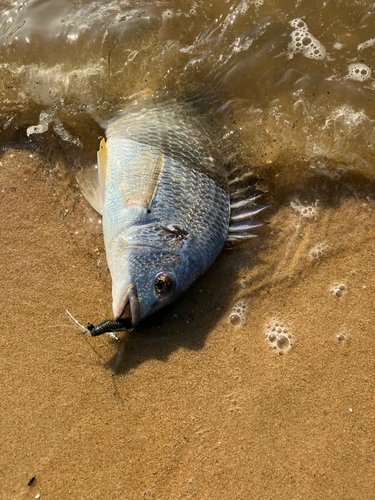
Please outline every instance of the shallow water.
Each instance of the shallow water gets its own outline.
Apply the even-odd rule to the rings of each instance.
[[[375,8],[370,2],[245,1],[239,2],[98,2],[36,0],[0,4],[0,125],[2,132],[2,156],[0,160],[2,245],[1,251],[2,401],[3,490],[9,498],[34,498],[39,491],[46,498],[217,498],[372,498],[374,488],[373,421],[374,318],[375,164],[374,94]],[[99,321],[111,314],[110,279],[105,260],[100,219],[81,197],[73,173],[95,161],[103,124],[132,100],[154,93],[187,99],[206,120],[224,157],[233,190],[258,181],[271,225],[258,230],[260,237],[236,248],[225,249],[210,270],[171,309],[153,319],[137,336],[123,336],[121,345],[106,338],[88,339],[69,327],[65,307],[82,323]],[[34,474],[37,479],[30,488],[26,483]]]
[[[157,91],[167,91],[174,95],[188,95],[202,113],[206,113],[216,120],[217,139],[236,168],[250,170],[263,177],[272,166],[272,177],[276,167],[294,183],[302,172],[316,168],[322,171],[353,169],[373,176],[374,139],[373,134],[374,49],[373,24],[375,14],[369,2],[353,2],[347,7],[340,2],[266,1],[169,3],[70,1],[50,1],[27,1],[5,4],[1,18],[1,42],[0,62],[2,127],[11,135],[18,129],[24,136],[25,128],[39,123],[39,113],[44,110],[45,118],[62,138],[92,148],[93,136],[89,131],[98,131],[90,121],[89,115],[100,121],[112,116],[131,99]]]

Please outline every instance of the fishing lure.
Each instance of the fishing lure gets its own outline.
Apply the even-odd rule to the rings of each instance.
[[[103,321],[96,325],[89,323],[88,322],[87,329],[82,332],[85,333],[90,333],[93,337],[101,335],[107,333],[113,333],[113,334],[124,331],[132,331],[134,328],[131,323],[130,319],[120,319],[116,320],[108,319]]]

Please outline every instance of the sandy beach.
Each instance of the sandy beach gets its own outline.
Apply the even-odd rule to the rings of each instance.
[[[1,159],[1,381],[1,498],[8,499],[110,499],[332,499],[371,499],[375,488],[374,423],[375,219],[374,182],[348,173],[336,181],[322,175],[304,183],[292,197],[281,187],[264,198],[271,206],[267,215],[270,225],[259,231],[262,236],[235,250],[224,250],[212,268],[168,311],[137,333],[123,335],[121,344],[104,336],[92,339],[70,323],[65,308],[83,324],[111,317],[110,282],[97,215],[81,198],[61,165],[56,160],[54,175],[46,176],[46,166],[35,152],[8,150]],[[275,323],[282,324],[292,348],[283,355],[274,353],[266,337]],[[228,318],[239,300],[249,308],[245,322],[233,327]],[[304,208],[312,195],[319,200],[305,217]]]

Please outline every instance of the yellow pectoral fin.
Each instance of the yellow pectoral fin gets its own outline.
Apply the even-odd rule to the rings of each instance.
[[[105,139],[102,139],[100,143],[100,148],[97,154],[98,166],[98,171],[100,187],[103,199],[104,199],[104,193],[106,177],[107,163],[108,152],[106,144]]]
[[[126,207],[133,204],[144,206],[146,210],[149,208],[157,190],[164,161],[164,154],[156,154],[146,150],[139,152],[135,161],[129,162],[127,166],[129,177],[131,181],[126,180],[120,184],[120,188],[124,202]]]
[[[102,194],[99,181],[98,170],[95,165],[77,173],[76,178],[80,188],[83,194],[88,201],[91,205],[98,213],[102,214],[102,207],[103,203]]]
[[[125,195],[125,204],[138,203],[145,205],[147,209],[149,208],[157,190],[164,161],[164,155],[160,154],[156,155],[147,151],[145,151],[138,157],[136,166],[133,171],[132,186],[128,186]]]
[[[165,155],[161,154],[154,159],[151,170],[150,175],[150,185],[148,186],[147,201],[149,207],[154,197],[159,184],[160,178],[161,173],[164,162],[164,156]]]

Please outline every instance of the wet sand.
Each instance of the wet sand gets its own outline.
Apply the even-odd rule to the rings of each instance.
[[[267,216],[272,223],[261,231],[262,236],[235,250],[225,250],[211,269],[166,314],[138,334],[123,335],[121,345],[105,336],[92,339],[69,324],[66,308],[82,323],[97,322],[111,315],[110,277],[106,268],[103,245],[94,212],[74,193],[63,171],[46,178],[43,161],[25,151],[7,151],[1,159],[1,348],[1,419],[0,444],[1,498],[82,499],[266,499],[373,499],[375,486],[374,356],[375,352],[375,206],[374,183],[348,174],[338,182],[322,176],[302,183],[297,194],[281,184],[266,195],[265,202],[273,204]],[[266,342],[266,327],[274,318],[283,323],[296,342],[284,356],[275,354]],[[305,218],[289,205],[292,194],[303,200],[320,200],[315,218]],[[227,319],[232,308],[242,298],[250,305],[245,324],[234,328]],[[318,243],[324,243],[322,257],[310,259],[308,253]],[[330,291],[333,285],[345,285],[340,297]]]

